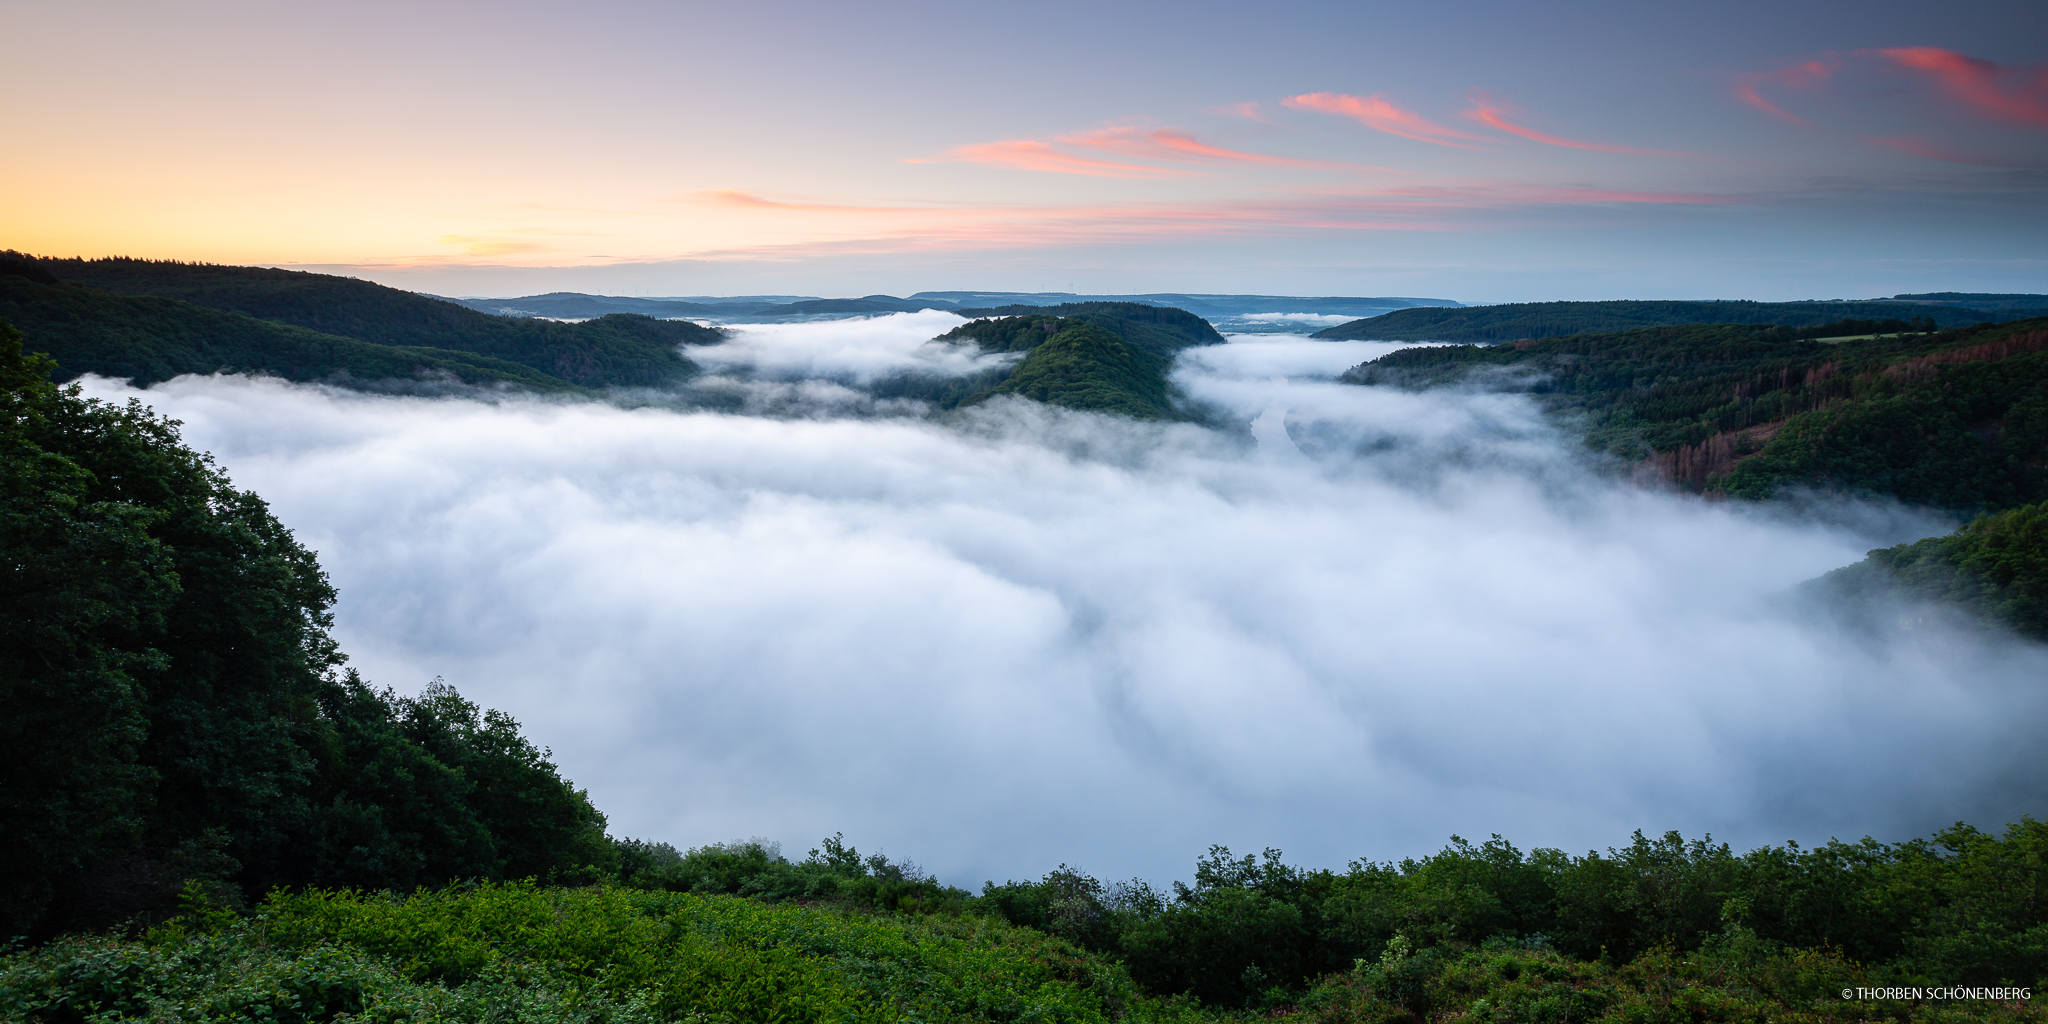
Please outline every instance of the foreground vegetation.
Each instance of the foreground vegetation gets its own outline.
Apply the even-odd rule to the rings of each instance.
[[[66,936],[0,958],[0,1011],[17,1020],[725,1021],[749,1024],[927,1022],[1306,1021],[1672,1022],[2043,1020],[2029,997],[2048,972],[2041,900],[2044,827],[2029,820],[1999,839],[1958,827],[1924,843],[1767,849],[1736,857],[1723,847],[1669,837],[1579,859],[1545,850],[1523,857],[1499,839],[1396,865],[1355,864],[1343,875],[1215,851],[1169,897],[1137,884],[1109,888],[1065,868],[1036,883],[989,884],[978,898],[922,881],[941,900],[884,907],[871,898],[802,899],[724,894],[717,869],[747,858],[784,878],[833,869],[816,850],[800,869],[758,844],[734,844],[677,855],[706,869],[686,890],[603,884],[572,888],[486,881],[399,893],[312,889],[275,892],[242,914],[188,891],[180,916],[135,931]],[[1843,939],[1798,946],[1770,934],[1788,929]],[[1560,922],[1566,938],[1515,929],[1539,921]],[[1575,948],[1604,934],[1623,947]]]
[[[231,900],[282,885],[357,885],[404,888],[459,877],[592,877],[608,863],[602,817],[502,715],[482,711],[447,687],[431,686],[416,699],[376,690],[348,672],[328,631],[334,594],[317,562],[254,494],[236,489],[209,459],[181,445],[174,425],[141,408],[90,401],[49,381],[50,361],[22,353],[20,332],[0,324],[0,703],[0,837],[0,928],[5,936],[103,924],[161,911],[185,880],[200,879]]]

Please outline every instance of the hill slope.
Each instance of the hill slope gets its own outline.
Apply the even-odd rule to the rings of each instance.
[[[1128,343],[1093,323],[1081,322],[1067,325],[1036,346],[989,395],[1015,394],[1051,405],[1144,418],[1171,418],[1173,414],[1166,375],[1171,360]]]
[[[958,344],[973,343],[986,353],[1027,353],[1021,362],[973,378],[944,382],[899,381],[887,386],[889,394],[925,399],[945,408],[972,404],[997,394],[1016,394],[1063,407],[1152,418],[1176,417],[1167,376],[1174,352],[1192,346],[1223,343],[1222,337],[1205,320],[1183,310],[1132,303],[1089,302],[1045,307],[1027,306],[963,311],[968,314],[990,314],[955,328],[934,340]]]
[[[1960,306],[1877,301],[1768,303],[1744,301],[1631,301],[1522,303],[1463,308],[1412,308],[1338,325],[1312,335],[1327,340],[1442,341],[1474,343],[1504,342],[1687,324],[1775,324],[1804,327],[1846,319],[1930,318],[1943,327],[2019,318],[2024,312],[1996,314]]]
[[[1182,309],[1131,302],[1082,302],[1045,306],[1010,306],[988,309],[962,309],[955,312],[963,316],[992,319],[991,326],[976,326],[983,321],[963,325],[941,338],[974,338],[987,351],[1015,351],[1035,344],[1028,330],[1020,329],[1028,322],[1042,325],[1047,319],[1086,322],[1096,325],[1132,345],[1156,355],[1167,356],[1183,348],[1224,343],[1224,338],[1205,319]]]
[[[2037,500],[2039,435],[2031,411],[2041,392],[2047,318],[1832,343],[1798,336],[1808,331],[1748,325],[1691,325],[1528,341],[1503,346],[1469,345],[1404,349],[1346,371],[1346,382],[1424,388],[1494,373],[1500,385],[1521,388],[1583,433],[1594,448],[1662,472],[1690,487],[1764,498],[1784,486],[1808,485],[1880,494],[1956,510],[1985,511]],[[1869,453],[1880,446],[1888,453],[1874,463]]]
[[[2048,641],[2048,504],[2034,504],[1979,518],[1955,533],[1870,552],[1864,561],[1834,571],[1808,584],[1811,588],[1868,616],[1901,601],[1949,604],[2035,639]]]
[[[1866,338],[1830,344],[1782,327],[1700,324],[1492,345],[1404,349],[1347,371],[1347,382],[1422,388],[1492,376],[1497,385],[1523,388],[1599,450],[1636,463],[1637,476],[1667,479],[1701,492],[1759,500],[1808,489],[1887,498],[1984,517],[1958,535],[1871,554],[1870,560],[1830,577],[1821,591],[1839,596],[1861,588],[1869,601],[1887,594],[1953,603],[2047,640],[2042,579],[2048,568],[2037,503],[2048,500],[2048,317],[1924,334]]]
[[[695,373],[692,364],[676,350],[679,346],[721,341],[721,333],[686,321],[660,321],[641,315],[616,313],[578,324],[495,316],[446,301],[350,278],[285,270],[115,258],[94,260],[30,258],[8,253],[7,262],[25,261],[60,281],[127,296],[151,296],[288,324],[324,334],[389,346],[454,350],[515,362],[573,383],[588,386],[657,386],[685,379]]]
[[[58,380],[69,380],[86,373],[129,379],[144,386],[186,373],[263,372],[295,380],[362,384],[452,379],[471,385],[507,384],[544,391],[572,390],[570,382],[516,362],[458,350],[374,344],[168,299],[117,295],[89,288],[34,280],[0,266],[0,320],[12,322],[27,334],[29,347],[56,359]]]

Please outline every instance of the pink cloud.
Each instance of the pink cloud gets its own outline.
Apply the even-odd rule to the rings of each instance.
[[[1258,102],[1252,101],[1206,108],[1208,112],[1222,116],[1239,117],[1268,124],[1273,123],[1263,113]]]
[[[1641,148],[1620,145],[1586,142],[1548,134],[1507,120],[1508,109],[1494,102],[1488,94],[1480,93],[1471,98],[1473,109],[1467,111],[1466,116],[1501,131],[1547,145],[1611,153],[1635,155],[1681,155],[1673,151]]]
[[[727,189],[696,192],[694,197],[714,205],[797,212],[854,213],[893,213],[922,212],[913,208],[891,208],[791,202],[772,200],[744,191]]]
[[[949,151],[943,159],[1023,170],[1104,177],[1137,178],[1182,177],[1200,173],[1189,171],[1094,159],[1060,152],[1048,143],[1035,140],[1005,140],[997,142],[964,145]],[[932,162],[914,158],[906,162]]]
[[[1184,162],[1233,163],[1300,168],[1383,169],[1325,161],[1307,160],[1250,153],[1222,148],[1203,143],[1190,133],[1172,128],[1111,127],[1059,136],[1054,141],[1070,146],[1093,149],[1140,159]]]
[[[937,207],[913,211],[845,206],[824,207],[813,241],[697,253],[706,258],[762,258],[789,253],[982,250],[1094,244],[1153,243],[1190,239],[1291,235],[1326,232],[1447,232],[1481,230],[1497,217],[1525,212],[1635,204],[1695,205],[1745,202],[1739,197],[1606,189],[1586,186],[1472,182],[1463,185],[1327,190],[1261,198],[1244,197],[1182,202],[1136,202],[1060,205],[999,204]],[[809,205],[751,198],[763,209],[801,209]],[[858,214],[911,213],[879,225]]]
[[[1350,118],[1369,128],[1410,139],[1463,149],[1482,149],[1487,147],[1469,144],[1488,140],[1433,123],[1418,115],[1401,109],[1382,99],[1380,94],[1364,97],[1320,92],[1287,97],[1280,102],[1291,108],[1331,114]]]
[[[1932,75],[1942,90],[1991,117],[2039,127],[2048,127],[2048,68],[2027,70],[2005,69],[1994,63],[1936,47],[1908,47],[1879,50],[1875,52],[1900,68]],[[2022,79],[2012,91],[2001,88],[1998,81],[2002,71],[2008,76]]]
[[[1463,186],[1411,185],[1384,190],[1383,195],[1435,200],[1443,204],[1469,208],[1517,206],[1602,204],[1723,205],[1744,202],[1741,198],[1725,195],[1610,189],[1582,186],[1487,184]]]
[[[1013,140],[958,146],[937,159],[1044,172],[1122,178],[1155,178],[1195,176],[1210,173],[1127,161],[1147,161],[1158,163],[1265,166],[1310,169],[1391,170],[1363,165],[1266,155],[1230,149],[1206,143],[1187,131],[1169,127],[1112,126],[1057,136],[1049,141]],[[932,159],[912,158],[905,162],[917,163],[936,162]]]
[[[1781,118],[1803,126],[1811,123],[1783,109],[1761,95],[1761,86],[1770,85],[1788,88],[1810,88],[1826,82],[1841,66],[1841,61],[1831,53],[1820,58],[1775,71],[1739,76],[1736,81],[1736,96],[1743,101]]]

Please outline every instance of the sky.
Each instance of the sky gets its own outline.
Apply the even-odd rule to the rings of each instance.
[[[1926,290],[2048,291],[2048,6],[2007,1],[1946,3],[983,3],[154,3],[84,1],[0,7],[10,51],[0,167],[0,246],[53,256],[123,255],[323,269],[438,294],[510,296],[556,290],[642,295],[890,293],[956,289],[1427,296],[1477,302],[1618,298],[1856,298]]]
[[[1883,545],[1952,530],[1954,521],[1911,509],[1824,501],[1767,505],[1704,501],[1602,472],[1522,394],[1451,388],[1419,393],[1335,383],[1334,374],[1400,346],[1257,334],[1180,354],[1173,379],[1212,424],[1139,422],[1003,398],[937,419],[869,384],[897,373],[972,374],[982,364],[930,338],[962,320],[932,311],[848,321],[738,328],[725,346],[690,349],[708,372],[684,390],[642,402],[374,395],[251,377],[182,377],[144,390],[88,377],[88,394],[154,405],[316,551],[339,592],[335,637],[367,679],[410,693],[439,676],[474,701],[509,712],[609,817],[611,833],[694,846],[763,836],[796,856],[836,832],[863,851],[914,861],[952,885],[1039,877],[1063,862],[1108,878],[1184,879],[1208,844],[1284,850],[1290,863],[1330,868],[1432,853],[1454,834],[1583,852],[1673,830],[1750,847],[1792,840],[1919,838],[1960,819],[1993,830],[2043,806],[2038,739],[2048,728],[2048,651],[1926,609],[1886,609],[1883,628],[1833,614],[1799,585]]]

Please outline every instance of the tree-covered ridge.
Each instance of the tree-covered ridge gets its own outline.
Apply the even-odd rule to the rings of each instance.
[[[22,354],[20,333],[0,324],[0,572],[0,698],[8,712],[0,721],[0,867],[7,880],[0,918],[9,935],[66,924],[108,923],[161,906],[185,879],[198,878],[253,896],[277,885],[410,886],[463,877],[566,877],[610,864],[602,817],[501,714],[483,711],[442,686],[408,699],[338,672],[342,657],[327,633],[334,594],[318,564],[253,494],[236,489],[208,458],[180,445],[175,425],[138,405],[108,406],[48,381],[49,360]]]
[[[982,346],[987,351],[1013,351],[1031,347],[1036,342],[1028,332],[1028,321],[1042,322],[1047,317],[1061,322],[1077,320],[1098,326],[1133,346],[1156,355],[1169,357],[1181,348],[1224,343],[1224,339],[1208,321],[1185,310],[1133,302],[1079,302],[1048,306],[1010,306],[992,309],[961,309],[958,314],[979,319],[940,336],[942,340],[956,341],[971,338],[979,342],[986,336],[993,341],[1008,341],[1009,347]]]
[[[1948,508],[1982,511],[2037,500],[2039,444],[2029,411],[2041,384],[2038,362],[2048,319],[1829,343],[1799,336],[1807,331],[1834,332],[1840,323],[1805,329],[1748,325],[1696,325],[1520,342],[1506,346],[1444,346],[1401,350],[1346,371],[1346,382],[1421,388],[1473,380],[1526,389],[1551,412],[1584,433],[1594,448],[1631,461],[1642,461],[1695,488],[1739,487],[1743,496],[1763,497],[1779,486],[1802,484],[1881,493]],[[1868,465],[1871,444],[1826,426],[1880,414],[1887,424],[1901,415],[1926,432],[1926,444],[1890,450],[1880,459],[1911,458],[1920,475],[1891,471],[1834,472],[1822,464],[1830,456],[1847,468]],[[1982,453],[1962,458],[1959,429]],[[1836,447],[1811,442],[1815,435],[1836,440]]]
[[[68,380],[86,373],[133,381],[141,387],[187,373],[256,372],[302,381],[330,381],[358,386],[453,381],[474,386],[512,386],[541,391],[571,391],[577,386],[553,375],[513,361],[456,350],[379,345],[168,299],[122,296],[83,287],[42,283],[11,273],[0,258],[0,317],[32,332],[38,349],[56,358],[58,379]]]
[[[1817,382],[1825,394],[1814,410],[1797,413],[1772,426],[1752,457],[1731,453],[1727,466],[1705,465],[1703,483],[1739,497],[1767,498],[1788,488],[1815,487],[1852,493],[1889,495],[1908,502],[1977,514],[2048,499],[2048,324],[2048,319],[1976,331],[1937,351],[1836,369],[1833,379]]]
[[[1168,378],[1173,353],[1190,346],[1221,343],[1223,339],[1205,320],[1180,310],[1135,303],[1095,302],[968,313],[1016,313],[977,318],[933,339],[955,345],[972,343],[985,353],[1025,353],[1019,362],[957,379],[907,378],[882,382],[875,390],[879,396],[920,398],[944,410],[970,405],[998,395],[1014,394],[1057,406],[1145,418],[1177,418]]]
[[[1988,312],[1963,306],[1892,301],[1764,302],[1742,301],[1658,301],[1626,300],[1595,302],[1564,301],[1453,308],[1429,307],[1404,309],[1327,328],[1312,336],[1329,340],[1438,341],[1474,343],[1494,343],[1670,326],[1708,324],[1752,324],[1809,327],[1846,319],[1878,320],[1931,318],[1941,326],[1950,327],[2048,314],[2048,310]]]
[[[516,363],[562,381],[590,387],[663,385],[691,377],[695,367],[677,350],[680,345],[717,342],[723,334],[694,324],[618,312],[577,324],[490,315],[450,302],[354,279],[297,271],[116,258],[91,260],[34,258],[0,253],[0,275],[29,280],[31,269],[52,280],[125,296],[165,299],[293,326],[323,335],[400,348],[437,350],[436,358],[461,361],[466,353]],[[161,337],[172,314],[167,306],[101,306],[98,334],[114,328],[127,336],[119,352],[133,361],[174,362],[190,345],[183,334]],[[16,294],[12,308],[1,313],[32,332],[41,347],[67,341],[85,346],[92,338],[66,336],[63,328],[79,316],[65,309],[43,310],[47,303],[65,304],[66,298],[50,291]],[[372,373],[346,365],[363,350],[335,349],[330,358],[359,379],[377,379]],[[283,369],[263,364],[252,340],[244,354],[259,358],[248,367],[287,375]],[[120,322],[119,309],[132,311],[133,323]],[[211,372],[215,365],[176,372]]]
[[[1086,321],[1067,325],[1033,348],[988,395],[1012,394],[1060,407],[1154,419],[1174,418],[1167,377],[1170,359],[1126,342],[1094,324]]]
[[[2048,548],[2038,542],[2035,506],[2048,498],[2048,318],[1826,344],[1799,335],[1841,330],[1843,323],[1809,328],[1702,325],[1522,342],[1509,346],[1453,346],[1402,350],[1352,369],[1344,377],[1353,383],[1424,387],[1477,379],[1525,387],[1598,449],[1638,463],[1638,470],[1713,494],[1760,500],[1799,489],[1884,497],[1985,517],[1956,535],[1880,552],[1827,578],[1819,592],[1858,608],[1896,599],[1945,602],[2046,640],[2041,577],[2048,572]]]
[[[1832,572],[1808,584],[1819,595],[1864,615],[1911,614],[1915,605],[1933,603],[1955,607],[2038,640],[2048,641],[2048,504],[2034,504],[1978,518],[1953,534],[1871,551],[1865,560]]]

